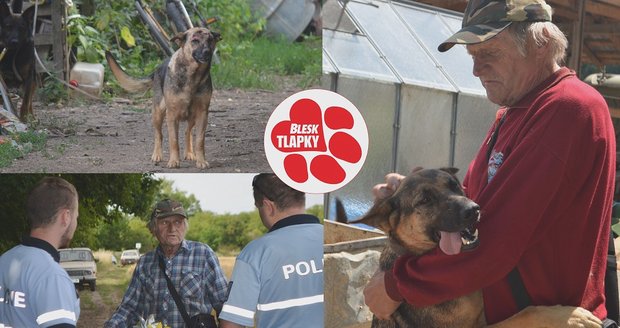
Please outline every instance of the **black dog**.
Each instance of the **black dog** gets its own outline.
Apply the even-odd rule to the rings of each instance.
[[[3,1],[0,4],[0,45],[3,55],[0,55],[0,73],[9,86],[14,87],[22,86],[23,99],[19,114],[20,120],[25,122],[28,117],[34,117],[32,106],[33,99],[36,86],[36,72],[34,39],[32,33],[32,28],[34,17],[34,6],[29,7],[21,14],[12,13],[7,3]],[[12,5],[14,12],[21,12],[22,1],[14,1]]]

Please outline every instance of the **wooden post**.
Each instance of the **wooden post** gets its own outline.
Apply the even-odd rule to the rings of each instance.
[[[585,14],[586,2],[587,0],[577,1],[577,14],[578,12],[577,20],[572,23],[572,27],[571,54],[568,64],[568,66],[574,70],[580,78],[581,57],[583,38],[583,34],[585,19]]]

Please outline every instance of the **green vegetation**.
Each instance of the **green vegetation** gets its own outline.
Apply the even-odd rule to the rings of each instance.
[[[311,37],[300,43],[289,43],[284,40],[276,40],[264,38],[260,38],[252,42],[246,42],[232,50],[231,54],[222,58],[221,63],[213,68],[213,78],[218,88],[246,88],[276,90],[282,86],[282,76],[300,76],[297,88],[306,88],[312,85],[316,85],[320,76],[321,64],[321,40],[315,37]]]
[[[297,88],[304,88],[317,83],[320,76],[321,54],[321,40],[315,37],[305,38],[302,42],[290,43],[286,41],[269,39],[261,35],[266,21],[254,17],[247,0],[196,0],[197,7],[203,17],[219,17],[218,21],[208,27],[221,33],[223,38],[218,44],[218,58],[213,69],[215,88],[244,88],[274,90],[292,83],[281,76],[291,76]],[[88,16],[81,15],[76,7],[71,7],[67,24],[68,32],[68,42],[72,51],[72,56],[78,61],[105,64],[107,77],[112,76],[105,61],[105,51],[109,49],[128,73],[137,76],[144,76],[155,70],[165,56],[151,37],[145,25],[141,22],[132,0],[112,0],[103,2],[96,2],[94,15]],[[150,8],[171,38],[174,30],[165,15],[164,1],[144,1]],[[57,86],[50,82],[51,86],[44,86],[40,91],[42,98],[53,102],[66,96]],[[111,78],[106,81],[107,87],[104,91],[104,98],[123,92],[115,80]],[[198,17],[189,3],[184,3],[194,22],[199,22]]]
[[[181,202],[190,216],[188,232],[186,238],[206,243],[219,254],[228,255],[236,254],[250,241],[263,235],[266,231],[256,210],[234,214],[218,214],[202,210],[195,196],[172,188],[171,181],[155,179],[151,174],[61,174],[62,177],[75,185],[80,194],[80,211],[79,224],[72,242],[72,247],[85,247],[118,251],[135,248],[136,243],[142,243],[141,253],[148,252],[158,245],[146,226],[153,204],[159,199],[172,198]],[[44,175],[40,174],[13,174],[4,176],[0,188],[0,194],[4,195],[4,201],[0,203],[0,221],[4,222],[0,234],[0,254],[18,243],[22,235],[28,232],[25,216],[24,202],[28,192]],[[323,218],[323,205],[316,205],[307,212]]]
[[[47,136],[44,132],[28,131],[26,132],[19,132],[5,137],[0,145],[0,167],[6,167],[11,165],[14,160],[21,157],[30,152],[42,150],[46,144]]]

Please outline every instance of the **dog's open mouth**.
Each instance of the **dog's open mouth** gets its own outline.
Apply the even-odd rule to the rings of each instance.
[[[454,255],[464,251],[474,250],[479,244],[477,224],[479,221],[479,215],[477,220],[470,226],[459,232],[454,232],[438,231],[437,234],[440,249],[447,255]]]
[[[471,250],[477,247],[479,243],[478,234],[478,229],[474,226],[472,226],[460,232],[462,244],[462,248],[461,249],[462,251],[466,251]]]

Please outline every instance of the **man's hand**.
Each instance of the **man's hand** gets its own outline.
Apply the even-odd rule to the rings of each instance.
[[[372,192],[375,199],[375,202],[386,198],[390,196],[397,190],[400,185],[401,181],[406,177],[396,173],[390,173],[385,176],[385,183],[378,184],[373,187]],[[410,172],[413,173],[423,169],[422,167],[416,167]]]
[[[556,306],[530,306],[511,317],[501,322],[488,326],[488,328],[519,328],[523,327],[542,328],[600,328],[603,322],[595,316],[589,311],[580,307],[554,305]]]
[[[392,313],[395,312],[401,303],[391,299],[387,293],[384,282],[384,272],[380,271],[377,271],[367,284],[364,290],[365,303],[369,308],[371,312],[375,314],[377,318],[384,320],[389,319]]]
[[[372,192],[375,198],[375,202],[386,198],[392,195],[398,188],[401,182],[405,177],[405,176],[395,173],[390,173],[385,176],[385,183],[378,184],[373,187]]]
[[[548,327],[567,327],[590,328],[601,328],[602,321],[595,316],[589,311],[580,307],[574,307],[555,305],[557,306],[541,307],[537,308],[541,312],[548,323]]]

